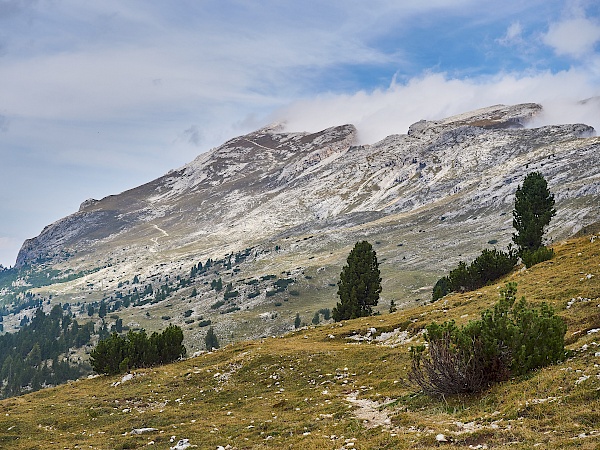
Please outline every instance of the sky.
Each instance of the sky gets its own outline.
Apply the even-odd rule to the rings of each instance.
[[[160,0],[0,0],[0,264],[11,267],[24,240],[38,235],[46,225],[77,211],[83,200],[115,194],[157,178],[231,138],[279,121],[290,131],[317,131],[331,126],[352,123],[357,127],[361,143],[373,143],[388,135],[406,133],[409,125],[421,119],[437,119],[493,104],[541,103],[545,110],[532,126],[556,123],[586,123],[600,130],[600,1],[511,0],[497,1],[465,0],[302,0],[175,0],[167,2]]]

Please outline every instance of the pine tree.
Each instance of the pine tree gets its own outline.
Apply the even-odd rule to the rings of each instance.
[[[320,317],[319,312],[316,312],[313,317],[312,320],[312,324],[317,325],[320,323]]]
[[[338,284],[338,295],[341,299],[331,313],[335,321],[350,319],[372,315],[372,307],[377,305],[382,288],[376,253],[369,242],[363,241],[355,244],[347,259],[347,264],[343,267]]]
[[[98,314],[100,318],[104,318],[106,316],[107,312],[107,306],[104,300],[102,300],[100,304]]]
[[[541,173],[537,172],[532,172],[525,177],[522,187],[518,186],[515,196],[515,203],[513,213],[513,226],[517,232],[513,236],[513,241],[517,245],[519,255],[521,256],[526,252],[532,252],[542,247],[542,240],[545,228],[556,213],[554,206],[554,195],[549,192],[546,181]]]
[[[206,348],[208,351],[212,351],[214,349],[218,349],[219,347],[219,343],[216,335],[214,331],[213,327],[210,327],[205,338],[205,342]]]
[[[301,325],[301,319],[299,313],[297,313],[295,318],[294,325],[294,326],[296,329],[300,327]]]

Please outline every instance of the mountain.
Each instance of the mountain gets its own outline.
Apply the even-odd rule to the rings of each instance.
[[[523,104],[510,106],[498,105],[439,120],[416,122],[404,135],[393,135],[371,145],[358,145],[357,131],[353,125],[336,126],[317,133],[292,133],[279,126],[268,127],[231,140],[200,156],[190,163],[142,186],[99,200],[85,200],[77,212],[48,226],[36,237],[25,242],[17,258],[16,270],[50,274],[42,287],[24,278],[18,284],[40,295],[80,306],[75,312],[85,317],[84,304],[104,300],[112,304],[152,285],[153,302],[137,301],[138,308],[114,309],[131,327],[158,328],[165,320],[183,324],[189,319],[189,341],[199,348],[203,330],[194,325],[210,320],[225,341],[280,333],[290,329],[297,312],[308,322],[316,311],[335,305],[337,276],[351,247],[357,240],[371,240],[379,256],[384,283],[380,310],[385,310],[393,298],[398,305],[428,301],[433,282],[460,260],[470,260],[485,247],[506,245],[511,241],[513,196],[528,171],[542,171],[555,195],[557,213],[547,234],[551,241],[562,239],[599,219],[600,170],[597,163],[600,142],[592,127],[580,123],[530,128],[531,120],[543,111],[539,104]],[[198,264],[209,260],[220,263],[194,277],[188,277]],[[226,293],[214,290],[210,283],[221,277]]]

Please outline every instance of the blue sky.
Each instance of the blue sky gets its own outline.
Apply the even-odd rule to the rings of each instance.
[[[600,95],[600,4],[596,1],[508,0],[501,2],[466,0],[357,0],[165,1],[0,0],[0,264],[12,265],[23,240],[37,235],[45,225],[76,211],[83,200],[114,194],[148,181],[182,165],[229,138],[253,130],[274,121],[285,121],[291,131],[314,131],[336,124],[355,123],[363,143],[372,143],[392,133],[405,133],[409,124],[500,103],[540,102],[546,110],[536,123],[583,122],[600,129],[600,100],[581,105],[576,102]]]

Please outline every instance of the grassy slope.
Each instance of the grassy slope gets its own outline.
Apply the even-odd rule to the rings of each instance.
[[[496,386],[479,396],[437,400],[425,397],[404,382],[409,364],[408,343],[392,347],[367,342],[357,343],[345,338],[357,332],[364,335],[371,326],[382,332],[400,328],[413,333],[431,321],[455,318],[458,322],[477,318],[480,311],[496,302],[499,285],[490,286],[473,293],[449,296],[431,305],[368,318],[297,331],[282,337],[232,345],[215,352],[163,367],[137,371],[133,379],[113,387],[120,377],[98,377],[0,402],[0,448],[23,449],[46,448],[141,448],[153,441],[156,448],[169,448],[171,437],[188,439],[200,449],[230,445],[236,448],[301,448],[305,449],[374,448],[414,448],[437,447],[436,435],[441,432],[453,441],[442,445],[454,448],[471,448],[486,444],[490,448],[529,449],[540,443],[539,448],[597,448],[600,438],[600,348],[600,333],[586,333],[600,326],[600,241],[586,237],[555,245],[556,257],[531,269],[518,271],[509,277],[519,283],[519,293],[532,302],[547,300],[568,323],[567,340],[573,356],[560,364]],[[146,426],[157,430],[133,436],[131,430]],[[566,310],[567,302],[575,296],[592,300],[579,301]]]

